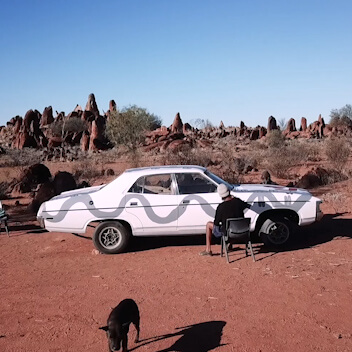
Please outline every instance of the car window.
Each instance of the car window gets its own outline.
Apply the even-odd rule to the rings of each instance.
[[[186,194],[205,193],[209,193],[216,192],[216,185],[209,180],[204,177],[200,174],[196,173],[180,173],[176,174],[176,178],[178,186],[179,194]]]
[[[132,186],[129,191],[131,193],[156,194],[162,194],[160,195],[168,194],[172,194],[171,189],[171,185],[172,183],[170,174],[160,174],[154,175],[144,176],[138,179]]]

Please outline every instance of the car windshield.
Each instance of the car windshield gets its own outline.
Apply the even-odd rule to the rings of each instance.
[[[218,176],[214,174],[208,170],[207,171],[206,169],[205,174],[218,184],[224,183],[230,190],[233,190],[235,186],[234,185],[227,182]]]

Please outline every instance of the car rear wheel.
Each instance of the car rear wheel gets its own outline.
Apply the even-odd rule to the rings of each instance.
[[[126,248],[129,242],[130,234],[128,230],[120,222],[114,221],[101,222],[98,226],[97,226],[93,235],[93,242],[95,247],[101,252],[105,254],[115,254],[123,252]]]
[[[279,247],[285,245],[289,240],[292,233],[292,227],[290,222],[288,219],[281,217],[274,217],[264,221],[262,225],[259,233],[261,238],[265,245],[273,247]]]

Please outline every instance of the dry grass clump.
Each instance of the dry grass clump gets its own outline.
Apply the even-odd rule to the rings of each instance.
[[[80,161],[73,164],[72,169],[72,173],[76,181],[87,180],[91,180],[102,175],[102,169],[96,163],[91,160],[87,159],[85,159]]]
[[[197,147],[193,148],[189,145],[181,145],[181,146],[175,150],[167,150],[161,157],[161,163],[164,165],[198,165],[206,167],[212,164],[211,157],[205,149]]]
[[[346,205],[347,200],[345,195],[342,194],[337,192],[332,193],[324,194],[321,199],[325,202],[330,204],[333,208],[335,212],[335,213],[339,213],[344,212],[348,210],[348,208]]]
[[[5,154],[2,154],[0,160],[0,167],[15,167],[17,166],[24,167],[32,165],[39,162],[37,161],[41,159],[41,152],[32,148],[25,148],[21,150],[15,149],[7,149]]]
[[[249,152],[249,155],[256,167],[262,167],[268,169],[275,176],[281,178],[290,178],[290,169],[304,163],[321,160],[320,153],[320,148],[316,141],[298,140],[285,140],[280,131],[271,131],[265,142],[257,141],[251,143],[251,148]]]
[[[285,145],[285,141],[286,141],[284,136],[280,130],[273,130],[269,132],[266,137],[266,143],[268,147],[269,148],[273,148],[275,149],[283,147]]]
[[[337,138],[327,139],[325,142],[325,153],[328,159],[337,170],[342,171],[345,167],[349,157],[350,153],[350,149],[351,149],[348,142],[346,138],[342,137],[344,138]]]

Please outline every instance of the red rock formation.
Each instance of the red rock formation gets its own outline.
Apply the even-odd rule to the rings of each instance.
[[[307,129],[307,119],[304,117],[302,117],[301,120],[301,124],[300,131],[305,132]]]
[[[259,139],[259,130],[260,129],[256,128],[251,131],[249,139],[251,140],[255,140]]]
[[[99,116],[99,111],[96,102],[95,97],[93,93],[92,93],[88,96],[88,100],[86,105],[85,110],[88,111],[92,112],[95,116]]]
[[[99,138],[99,129],[95,120],[92,123],[92,127],[90,136],[89,149],[91,151],[96,151],[96,147],[94,143],[94,139],[95,140]]]
[[[82,136],[80,144],[81,146],[81,150],[84,151],[88,151],[89,147],[89,143],[90,139],[89,134],[87,131],[85,131]]]
[[[266,131],[265,127],[260,127],[259,130],[259,139],[264,137],[267,133],[267,129]]]
[[[325,127],[325,123],[323,117],[322,119],[321,113],[318,118],[318,120],[319,124],[320,124],[324,127]]]
[[[283,131],[284,135],[290,134],[288,133],[292,132],[296,131],[295,120],[292,118],[290,118],[287,124],[285,131],[284,132]]]
[[[276,130],[277,128],[277,124],[276,119],[272,116],[271,115],[268,119],[268,123],[267,130],[269,132],[273,130]]]
[[[51,124],[54,121],[53,112],[52,106],[48,106],[50,107],[45,107],[45,108],[42,115],[40,122],[40,127],[46,126]]]
[[[171,126],[171,132],[174,133],[178,133],[183,131],[183,124],[179,113],[177,113],[174,120],[172,125]]]

